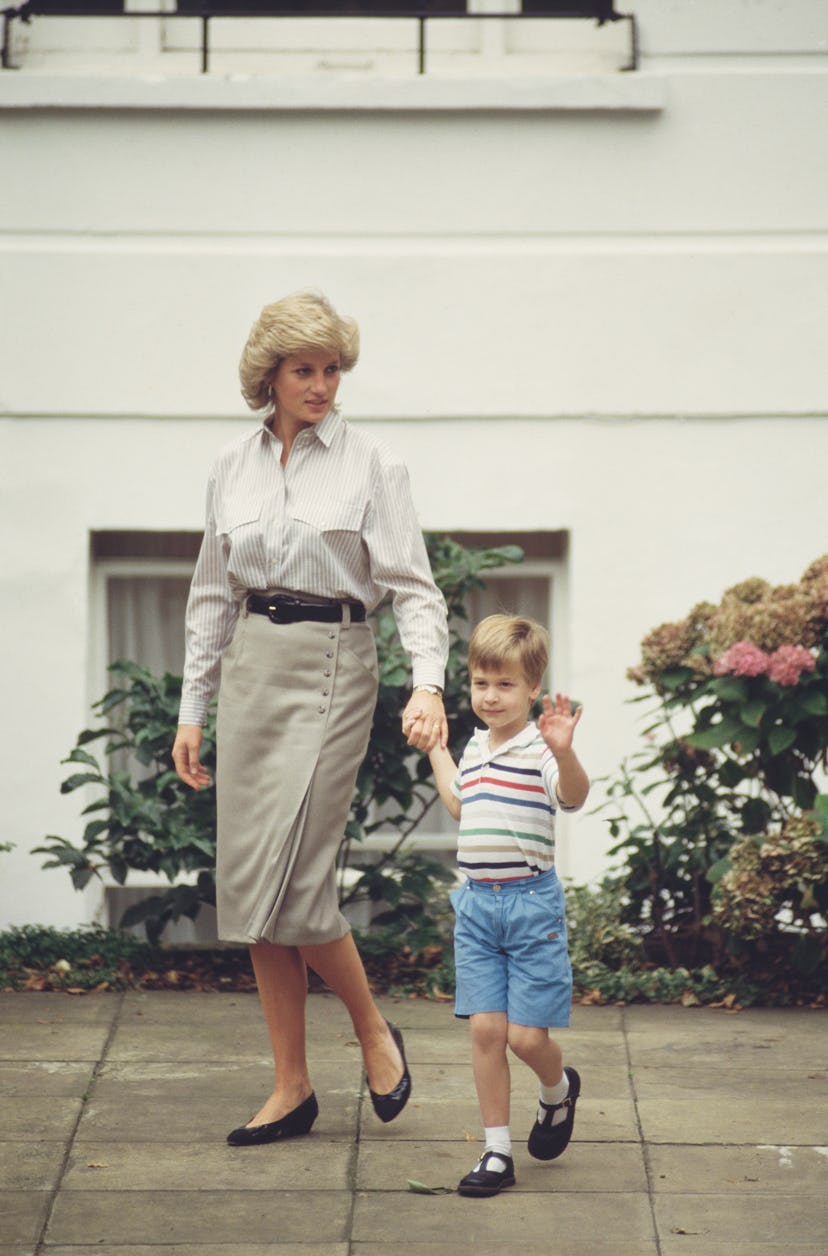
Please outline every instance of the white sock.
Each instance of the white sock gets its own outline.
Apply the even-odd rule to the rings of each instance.
[[[548,1107],[561,1104],[568,1097],[570,1086],[568,1077],[565,1070],[561,1080],[556,1086],[547,1086],[541,1083],[539,1085],[539,1096],[541,1103]],[[565,1120],[567,1114],[565,1109],[553,1112],[551,1122],[553,1126]],[[542,1121],[545,1115],[545,1108],[539,1108],[537,1120]]]
[[[507,1166],[503,1157],[510,1157],[512,1149],[510,1126],[489,1127],[484,1127],[485,1150],[497,1153],[498,1160],[489,1163],[489,1167],[494,1170],[504,1170]]]

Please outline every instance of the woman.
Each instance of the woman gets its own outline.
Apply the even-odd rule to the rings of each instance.
[[[213,467],[208,484],[206,529],[188,600],[183,693],[173,759],[180,778],[196,790],[210,784],[199,758],[205,712],[221,675],[217,731],[217,900],[219,937],[248,943],[274,1057],[275,1088],[249,1123],[227,1136],[233,1145],[252,1145],[308,1133],[318,1113],[305,1056],[306,964],[344,1000],[360,1042],[373,1104],[382,1121],[394,1120],[409,1098],[411,1084],[401,1035],[375,1005],[347,922],[338,909],[334,868],[358,769],[367,747],[377,689],[376,650],[366,615],[390,589],[401,639],[412,658],[414,689],[402,718],[404,731],[419,748],[448,740],[441,694],[448,646],[445,603],[432,578],[403,465],[385,447],[345,423],[335,404],[341,374],[356,365],[359,328],[316,293],[298,293],[265,307],[252,328],[240,362],[241,391],[251,409],[264,413],[263,425],[225,448]]]

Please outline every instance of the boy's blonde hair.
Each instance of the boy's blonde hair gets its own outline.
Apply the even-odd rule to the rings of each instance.
[[[549,637],[546,629],[534,620],[524,617],[501,614],[493,614],[480,621],[474,630],[469,644],[468,659],[469,671],[476,667],[486,670],[494,669],[505,664],[519,666],[530,685],[540,685],[549,660]]]

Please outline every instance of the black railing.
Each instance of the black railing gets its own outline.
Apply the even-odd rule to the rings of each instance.
[[[638,35],[635,15],[615,11],[614,0],[524,0],[523,12],[491,13],[467,12],[465,5],[454,0],[422,0],[418,3],[401,0],[389,0],[381,5],[353,2],[334,7],[329,3],[291,3],[286,0],[254,0],[239,6],[207,0],[179,0],[175,11],[153,10],[125,11],[123,0],[90,0],[86,3],[58,0],[31,0],[25,3],[3,9],[2,69],[16,69],[12,62],[13,22],[29,23],[35,17],[105,17],[134,19],[199,20],[201,30],[200,51],[202,73],[208,73],[210,53],[210,21],[223,18],[336,18],[405,19],[417,21],[417,62],[419,75],[426,73],[427,22],[442,19],[483,21],[492,20],[505,21],[551,19],[590,19],[599,24],[622,21],[629,25],[629,62],[621,67],[624,72],[638,69]]]

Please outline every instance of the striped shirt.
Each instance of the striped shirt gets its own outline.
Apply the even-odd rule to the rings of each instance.
[[[565,806],[557,796],[557,763],[534,723],[529,723],[519,734],[493,751],[489,748],[489,730],[476,729],[463,754],[452,789],[462,803],[458,843],[458,866],[473,880],[503,882],[537,875],[554,867],[556,810],[574,811],[580,808]]]
[[[221,656],[232,637],[242,601],[249,590],[281,590],[332,598],[360,600],[372,611],[389,590],[402,644],[412,659],[413,683],[443,686],[448,647],[447,613],[444,599],[433,580],[404,465],[383,444],[348,425],[334,409],[320,423],[302,430],[294,440],[286,468],[281,465],[282,442],[264,425],[226,446],[209,475],[205,532],[191,585],[186,614],[186,656],[179,722],[201,725],[218,684]]]

